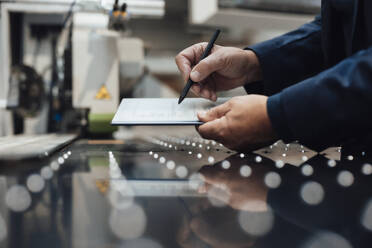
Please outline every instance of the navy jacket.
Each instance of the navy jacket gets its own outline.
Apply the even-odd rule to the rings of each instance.
[[[298,29],[284,35],[248,48],[253,50],[259,58],[263,74],[263,82],[258,85],[263,89],[258,92],[255,84],[246,84],[246,90],[250,93],[261,93],[270,96],[267,105],[269,117],[276,132],[286,142],[297,140],[310,147],[318,149],[333,145],[339,145],[351,139],[361,137],[372,132],[372,0],[322,0],[322,13],[313,22],[306,24]]]

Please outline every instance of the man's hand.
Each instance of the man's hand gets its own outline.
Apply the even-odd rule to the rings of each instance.
[[[264,177],[267,172],[270,171],[271,165],[265,164],[265,162],[250,165],[252,172],[249,178],[242,177],[240,173],[241,166],[243,166],[241,158],[236,154],[224,160],[230,162],[231,166],[229,169],[223,169],[220,162],[214,165],[203,166],[199,171],[203,179],[204,183],[199,186],[198,191],[200,193],[208,193],[208,196],[215,198],[235,209],[244,211],[257,212],[263,212],[268,211],[267,200],[268,189],[264,182]]]
[[[213,48],[210,55],[201,61],[199,60],[207,45],[207,43],[199,43],[187,48],[178,54],[175,60],[178,67],[181,72],[184,79],[186,82],[190,78],[195,82],[199,82],[190,89],[196,94],[202,97],[215,101],[217,100],[216,92],[220,91],[229,90],[243,85],[247,83],[260,80],[262,76],[258,59],[254,52],[248,50],[244,50],[232,47],[224,47],[216,45]]]
[[[250,150],[270,144],[276,140],[276,136],[273,130],[267,111],[267,97],[259,95],[246,95],[248,96],[235,97],[223,104],[203,113],[198,113],[199,120],[206,123],[196,128],[203,138],[215,140],[221,143],[227,147],[234,150]]]

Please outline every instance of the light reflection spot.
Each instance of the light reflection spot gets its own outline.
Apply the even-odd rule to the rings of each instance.
[[[229,161],[225,160],[223,161],[221,166],[223,167],[221,168],[228,169],[229,169],[231,165],[231,163]]]
[[[8,208],[13,211],[18,212],[22,212],[26,210],[30,207],[31,203],[31,196],[30,194],[24,186],[18,185],[14,185],[9,188],[6,194],[5,198],[5,202]]]
[[[281,178],[279,174],[275,172],[270,172],[266,174],[264,180],[266,186],[270,188],[278,188],[280,186],[281,182]]]
[[[249,177],[252,173],[252,169],[247,165],[243,165],[242,167],[241,165],[240,171],[240,175],[243,177]]]
[[[300,193],[302,198],[304,202],[310,205],[317,205],[321,203],[324,197],[324,190],[322,186],[318,183],[313,181],[309,182],[308,182],[301,187],[301,191]]]
[[[182,165],[178,166],[176,169],[176,173],[177,177],[181,178],[185,178],[188,174],[188,171],[186,167]]]
[[[31,174],[27,179],[26,185],[30,192],[37,193],[43,190],[45,185],[45,182],[41,175],[35,174]]]
[[[303,175],[306,176],[310,176],[312,175],[314,171],[312,166],[307,164],[303,166],[301,170]]]
[[[339,173],[337,177],[337,180],[340,185],[344,187],[348,187],[352,185],[354,181],[354,177],[352,173],[346,170],[344,170]]]

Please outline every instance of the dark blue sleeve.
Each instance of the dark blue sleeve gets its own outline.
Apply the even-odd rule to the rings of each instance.
[[[267,105],[268,113],[275,130],[281,138],[288,142],[293,140],[297,140],[315,149],[320,149],[333,145],[338,145],[352,138],[357,138],[371,131],[372,121],[372,46],[368,50],[363,50],[315,76],[285,89],[281,92],[269,97]]]
[[[323,57],[321,41],[321,19],[319,15],[315,20],[302,26],[298,29],[278,37],[247,48],[255,52],[259,60],[263,76],[263,83],[259,84],[247,84],[245,87],[248,93],[259,93],[267,95],[271,95],[276,93],[289,86],[301,81],[318,73],[323,70]]]

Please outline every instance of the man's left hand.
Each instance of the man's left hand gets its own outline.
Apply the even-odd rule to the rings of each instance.
[[[203,138],[215,140],[230,149],[237,150],[252,150],[272,143],[277,139],[269,118],[266,105],[268,97],[260,95],[248,95],[246,96],[234,97],[225,103],[206,112],[202,112],[198,113],[199,120],[206,123],[196,128]]]

